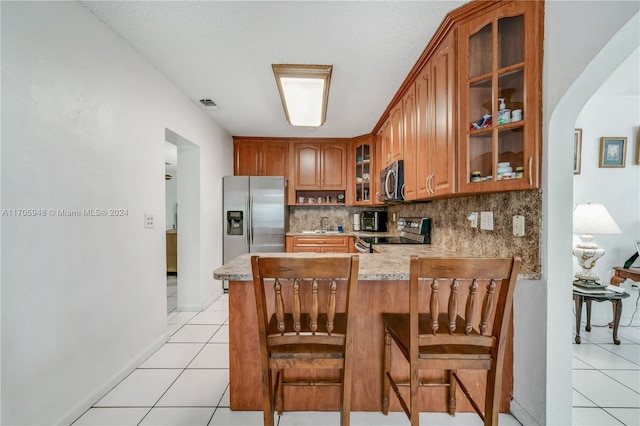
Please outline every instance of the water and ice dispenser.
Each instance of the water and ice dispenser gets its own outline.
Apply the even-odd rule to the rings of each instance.
[[[243,211],[227,211],[227,235],[243,235],[243,231],[244,227],[243,222]]]

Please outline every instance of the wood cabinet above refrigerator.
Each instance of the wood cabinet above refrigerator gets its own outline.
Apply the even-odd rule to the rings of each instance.
[[[249,176],[283,176],[287,179],[289,174],[288,157],[289,142],[284,141],[280,141],[257,138],[250,139],[234,137],[234,174],[238,176],[242,175]]]

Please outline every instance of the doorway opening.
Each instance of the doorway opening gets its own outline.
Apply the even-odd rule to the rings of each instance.
[[[165,140],[165,189],[166,257],[167,313],[170,316],[177,308],[178,261],[177,254],[177,236],[178,224],[177,220],[178,214],[177,206],[178,194],[178,146]]]
[[[200,217],[201,213],[200,196],[200,147],[169,129],[165,129],[165,146],[172,145],[171,149],[176,151],[176,161],[175,182],[177,194],[175,201],[166,200],[167,212],[167,223],[171,223],[171,229],[167,228],[167,235],[173,234],[175,242],[175,261],[176,267],[175,298],[176,306],[172,312],[191,311],[200,311],[202,307],[201,274],[201,247],[200,243],[201,233]],[[168,283],[167,289],[169,294],[172,289]],[[167,244],[165,253],[169,253]]]

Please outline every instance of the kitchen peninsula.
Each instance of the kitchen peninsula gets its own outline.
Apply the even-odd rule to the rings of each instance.
[[[381,411],[382,383],[383,331],[381,317],[382,312],[408,312],[409,258],[412,254],[435,257],[466,257],[460,253],[430,245],[409,246],[403,245],[386,247],[378,254],[369,253],[359,254],[360,260],[355,336],[352,411]],[[243,254],[214,271],[214,278],[229,281],[229,317],[230,409],[235,410],[261,410],[261,374],[256,310],[250,262],[251,254]],[[337,410],[339,402],[339,389],[332,387],[296,387],[294,391],[285,388],[285,410],[308,411]],[[513,386],[513,355],[512,330],[508,338],[500,411],[508,413]],[[420,393],[422,411],[446,411],[446,388],[423,388]],[[472,385],[469,390],[479,403],[484,400],[483,371],[463,371]],[[342,254],[284,253],[262,253],[263,256],[316,257],[323,256],[347,256]],[[457,411],[474,411],[467,400],[460,395]],[[401,411],[397,399],[392,397],[391,410]],[[441,372],[427,371],[425,378],[438,378]],[[446,295],[442,293],[441,302],[446,307]],[[395,374],[402,375],[405,369],[399,367]],[[401,356],[399,352],[392,356]]]

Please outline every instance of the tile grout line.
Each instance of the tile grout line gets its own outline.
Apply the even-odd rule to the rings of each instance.
[[[188,368],[188,367],[203,350],[209,342],[221,328],[223,324],[220,324],[219,326],[209,339],[204,343],[200,349],[180,372],[159,397],[152,406],[137,424],[139,426],[155,407],[162,408],[157,406],[158,402],[164,397],[171,388],[184,373]],[[181,327],[168,337],[170,338],[186,325],[189,325],[188,321],[190,321],[198,315],[197,313],[190,319],[181,325]],[[174,343],[203,343],[201,342],[172,342],[166,341],[163,345]],[[210,423],[216,410],[217,410],[218,405],[216,405],[208,423]],[[192,325],[218,325],[216,324],[189,324]],[[220,400],[224,397],[224,391],[223,393]],[[176,406],[177,408],[181,408],[183,406]],[[139,367],[135,369],[145,369]],[[176,369],[167,367],[166,369]],[[212,407],[206,406],[207,409]],[[162,367],[157,369],[163,369]],[[189,408],[195,408],[190,406]]]

